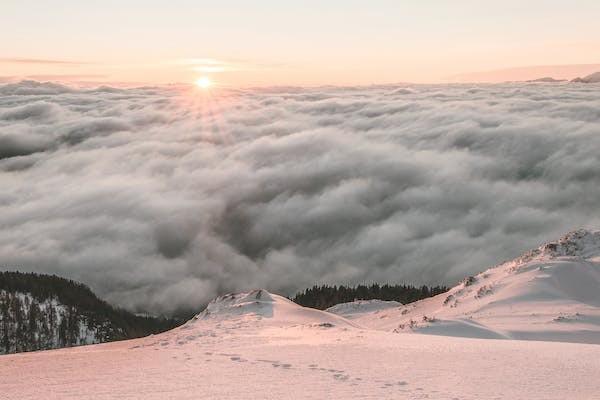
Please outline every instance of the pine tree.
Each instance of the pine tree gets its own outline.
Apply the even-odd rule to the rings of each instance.
[[[357,300],[369,300],[376,299],[390,301],[397,301],[401,303],[406,304],[439,294],[445,292],[449,289],[444,286],[437,286],[431,287],[425,286],[417,287],[409,285],[394,285],[374,283],[370,285],[344,286],[316,285],[297,294],[292,300],[297,303],[304,306],[320,309],[325,309],[337,304]]]

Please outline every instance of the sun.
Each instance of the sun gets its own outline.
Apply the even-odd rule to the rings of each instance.
[[[200,77],[202,78],[198,78],[195,82],[196,86],[202,89],[207,89],[212,85],[212,81],[207,77]]]

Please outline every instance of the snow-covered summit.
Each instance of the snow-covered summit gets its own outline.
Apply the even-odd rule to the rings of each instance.
[[[274,304],[278,299],[268,292],[264,290],[256,290],[246,293],[231,293],[216,298],[209,303],[205,310],[196,316],[196,319],[205,319],[218,316],[252,314],[264,317],[272,316]]]
[[[249,326],[288,326],[305,325],[325,327],[356,327],[351,322],[342,317],[319,310],[303,307],[282,296],[273,294],[263,289],[258,289],[246,293],[228,294],[217,298],[210,302],[204,311],[194,317],[188,324],[206,323],[215,322],[223,324],[234,322],[238,327]]]
[[[584,259],[592,259],[600,256],[600,231],[593,231],[585,229],[579,229],[568,233],[556,241],[549,242],[544,244],[538,248],[527,252],[518,258],[505,264],[510,264],[513,268],[517,268],[522,264],[535,260],[539,261],[561,257],[578,257]]]
[[[558,257],[567,256],[587,258],[591,258],[600,256],[600,231],[592,231],[584,229],[569,232],[569,233],[558,240],[554,242],[547,243],[540,248],[542,254],[551,257]]]

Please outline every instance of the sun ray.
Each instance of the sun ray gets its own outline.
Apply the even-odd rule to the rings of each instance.
[[[207,77],[199,77],[195,82],[196,86],[202,89],[207,89],[212,86],[212,81]]]

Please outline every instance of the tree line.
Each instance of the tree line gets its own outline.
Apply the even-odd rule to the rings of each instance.
[[[172,319],[140,316],[112,306],[97,297],[86,285],[53,275],[15,272],[0,272],[0,353],[9,353],[65,347],[83,344],[97,343],[138,337],[171,329],[180,322]]]
[[[297,294],[291,299],[296,303],[304,306],[323,310],[340,303],[351,302],[355,300],[369,300],[376,299],[388,301],[397,301],[403,304],[409,303],[433,296],[448,291],[448,288],[444,286],[415,286],[403,284],[395,285],[386,284],[382,285],[374,283],[369,285],[346,286],[342,285],[316,285]]]

